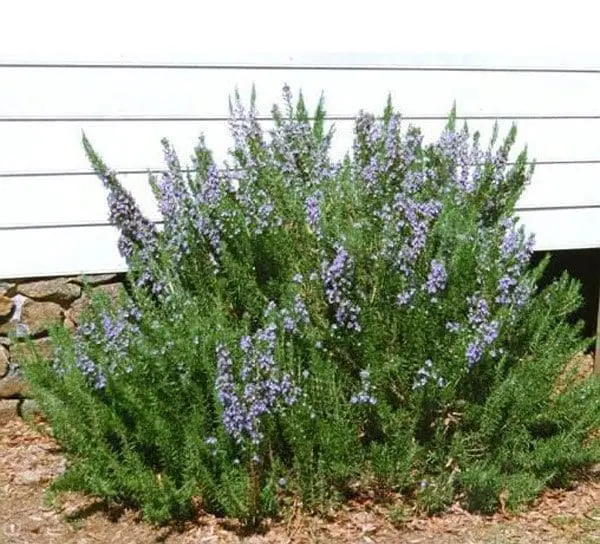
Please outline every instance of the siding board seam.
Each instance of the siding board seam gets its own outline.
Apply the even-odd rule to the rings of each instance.
[[[0,62],[0,68],[23,69],[107,69],[160,70],[239,70],[274,71],[288,70],[293,71],[383,71],[410,72],[460,72],[501,73],[544,73],[600,75],[600,68],[573,68],[545,67],[489,66],[431,65],[371,64],[300,64],[275,63],[271,64],[263,63],[117,63],[56,62],[38,63],[15,62]]]
[[[33,171],[7,172],[0,172],[0,178],[7,178],[5,179],[30,177],[34,178],[41,177],[62,177],[85,176],[96,176],[97,174],[93,171],[47,171],[37,172]],[[545,165],[593,165],[600,164],[600,158],[598,159],[578,159],[527,161],[527,165],[535,164],[536,166]],[[160,173],[165,171],[165,166],[146,169],[118,169],[114,171],[118,175],[146,175],[149,173]],[[185,173],[192,173],[196,170],[190,169],[181,169]],[[514,166],[515,162],[508,162],[507,166]]]
[[[151,115],[149,116],[40,116],[19,117],[0,116],[0,123],[45,123],[50,122],[54,123],[85,122],[227,122],[232,119],[227,116],[185,116]],[[568,120],[600,120],[600,114],[560,114],[552,115],[542,114],[538,115],[534,114],[498,115],[484,114],[482,115],[457,115],[456,120],[485,120],[489,121],[500,120],[536,120],[545,121]],[[425,114],[401,116],[403,121],[444,121],[448,120],[448,115]],[[357,115],[326,115],[325,121],[356,121]],[[264,116],[255,116],[257,121],[266,122],[273,121],[272,117]],[[309,120],[314,121],[315,117],[308,117]],[[382,120],[381,116],[375,117]]]
[[[105,221],[83,221],[67,223],[48,223],[0,225],[0,231],[41,230],[49,229],[88,228],[95,228],[114,227],[114,225],[107,220]],[[600,203],[596,204],[581,204],[563,205],[541,206],[515,206],[515,213],[524,212],[570,211],[600,209]],[[164,220],[152,220],[152,223],[159,226],[164,224]]]

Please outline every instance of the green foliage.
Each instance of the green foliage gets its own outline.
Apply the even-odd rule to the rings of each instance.
[[[182,166],[168,141],[162,141],[167,169],[149,180],[165,221],[161,229],[149,222],[84,136],[85,151],[108,192],[111,221],[120,229],[119,249],[130,265],[128,295],[117,304],[96,296],[75,333],[57,327],[51,333],[56,353],[50,363],[35,355],[23,366],[28,381],[69,461],[68,470],[51,485],[52,491],[77,490],[139,507],[147,519],[157,523],[192,516],[196,508],[240,519],[252,527],[278,512],[291,496],[316,512],[366,490],[401,493],[431,513],[442,511],[459,496],[470,510],[490,513],[502,503],[515,510],[529,503],[548,485],[567,485],[577,470],[599,460],[599,443],[593,435],[600,420],[600,385],[595,377],[580,379],[567,366],[589,343],[567,320],[582,303],[577,283],[565,275],[544,290],[536,286],[547,263],[531,268],[532,241],[515,221],[514,207],[533,173],[525,151],[509,162],[515,129],[497,146],[497,130],[487,150],[482,149],[479,135],[457,127],[454,109],[439,140],[426,145],[418,128],[401,129],[401,120],[389,101],[381,120],[362,112],[356,120],[352,151],[337,163],[328,156],[331,139],[322,98],[312,118],[301,96],[296,105],[285,87],[283,108],[273,107],[274,130],[265,134],[256,120],[255,95],[246,113],[237,94],[231,103],[233,144],[227,163],[217,166],[202,137],[193,153],[191,172]]]

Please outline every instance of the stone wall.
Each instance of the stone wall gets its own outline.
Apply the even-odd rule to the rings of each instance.
[[[23,337],[28,336],[32,338],[37,349],[43,355],[50,354],[51,350],[48,329],[51,324],[61,323],[70,328],[76,327],[81,313],[87,302],[87,296],[83,291],[83,286],[86,281],[91,287],[92,291],[101,290],[112,296],[117,296],[123,285],[123,274],[106,274],[100,275],[37,279],[0,280],[0,423],[5,418],[19,412],[28,401],[27,385],[22,379],[19,372],[19,351],[17,346],[11,344],[9,337],[12,331]]]

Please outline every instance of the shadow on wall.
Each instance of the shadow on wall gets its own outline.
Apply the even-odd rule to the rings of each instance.
[[[577,315],[573,316],[572,321],[584,320],[585,324],[584,334],[589,337],[596,335],[596,326],[598,315],[598,310],[600,286],[600,249],[584,249],[580,250],[564,250],[550,252],[551,256],[550,263],[540,283],[540,287],[545,286],[553,280],[557,278],[565,271],[581,282],[581,288],[584,299],[584,303]],[[546,254],[540,252],[533,255],[532,264],[538,264]],[[592,346],[589,351],[594,351]]]

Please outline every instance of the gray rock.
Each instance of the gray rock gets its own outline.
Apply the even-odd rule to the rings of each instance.
[[[19,416],[25,419],[40,415],[42,415],[42,412],[38,405],[36,401],[32,399],[20,399],[17,409],[17,412]]]
[[[119,275],[118,273],[114,273],[110,274],[102,274],[87,276],[79,276],[75,278],[70,279],[69,282],[82,286],[86,284],[86,283],[91,286],[96,286],[102,284],[110,283],[114,283],[117,279]]]
[[[81,286],[69,282],[68,278],[57,278],[59,279],[43,280],[18,284],[17,289],[18,293],[37,301],[43,301],[54,302],[66,307],[73,301],[77,299],[81,294]]]

